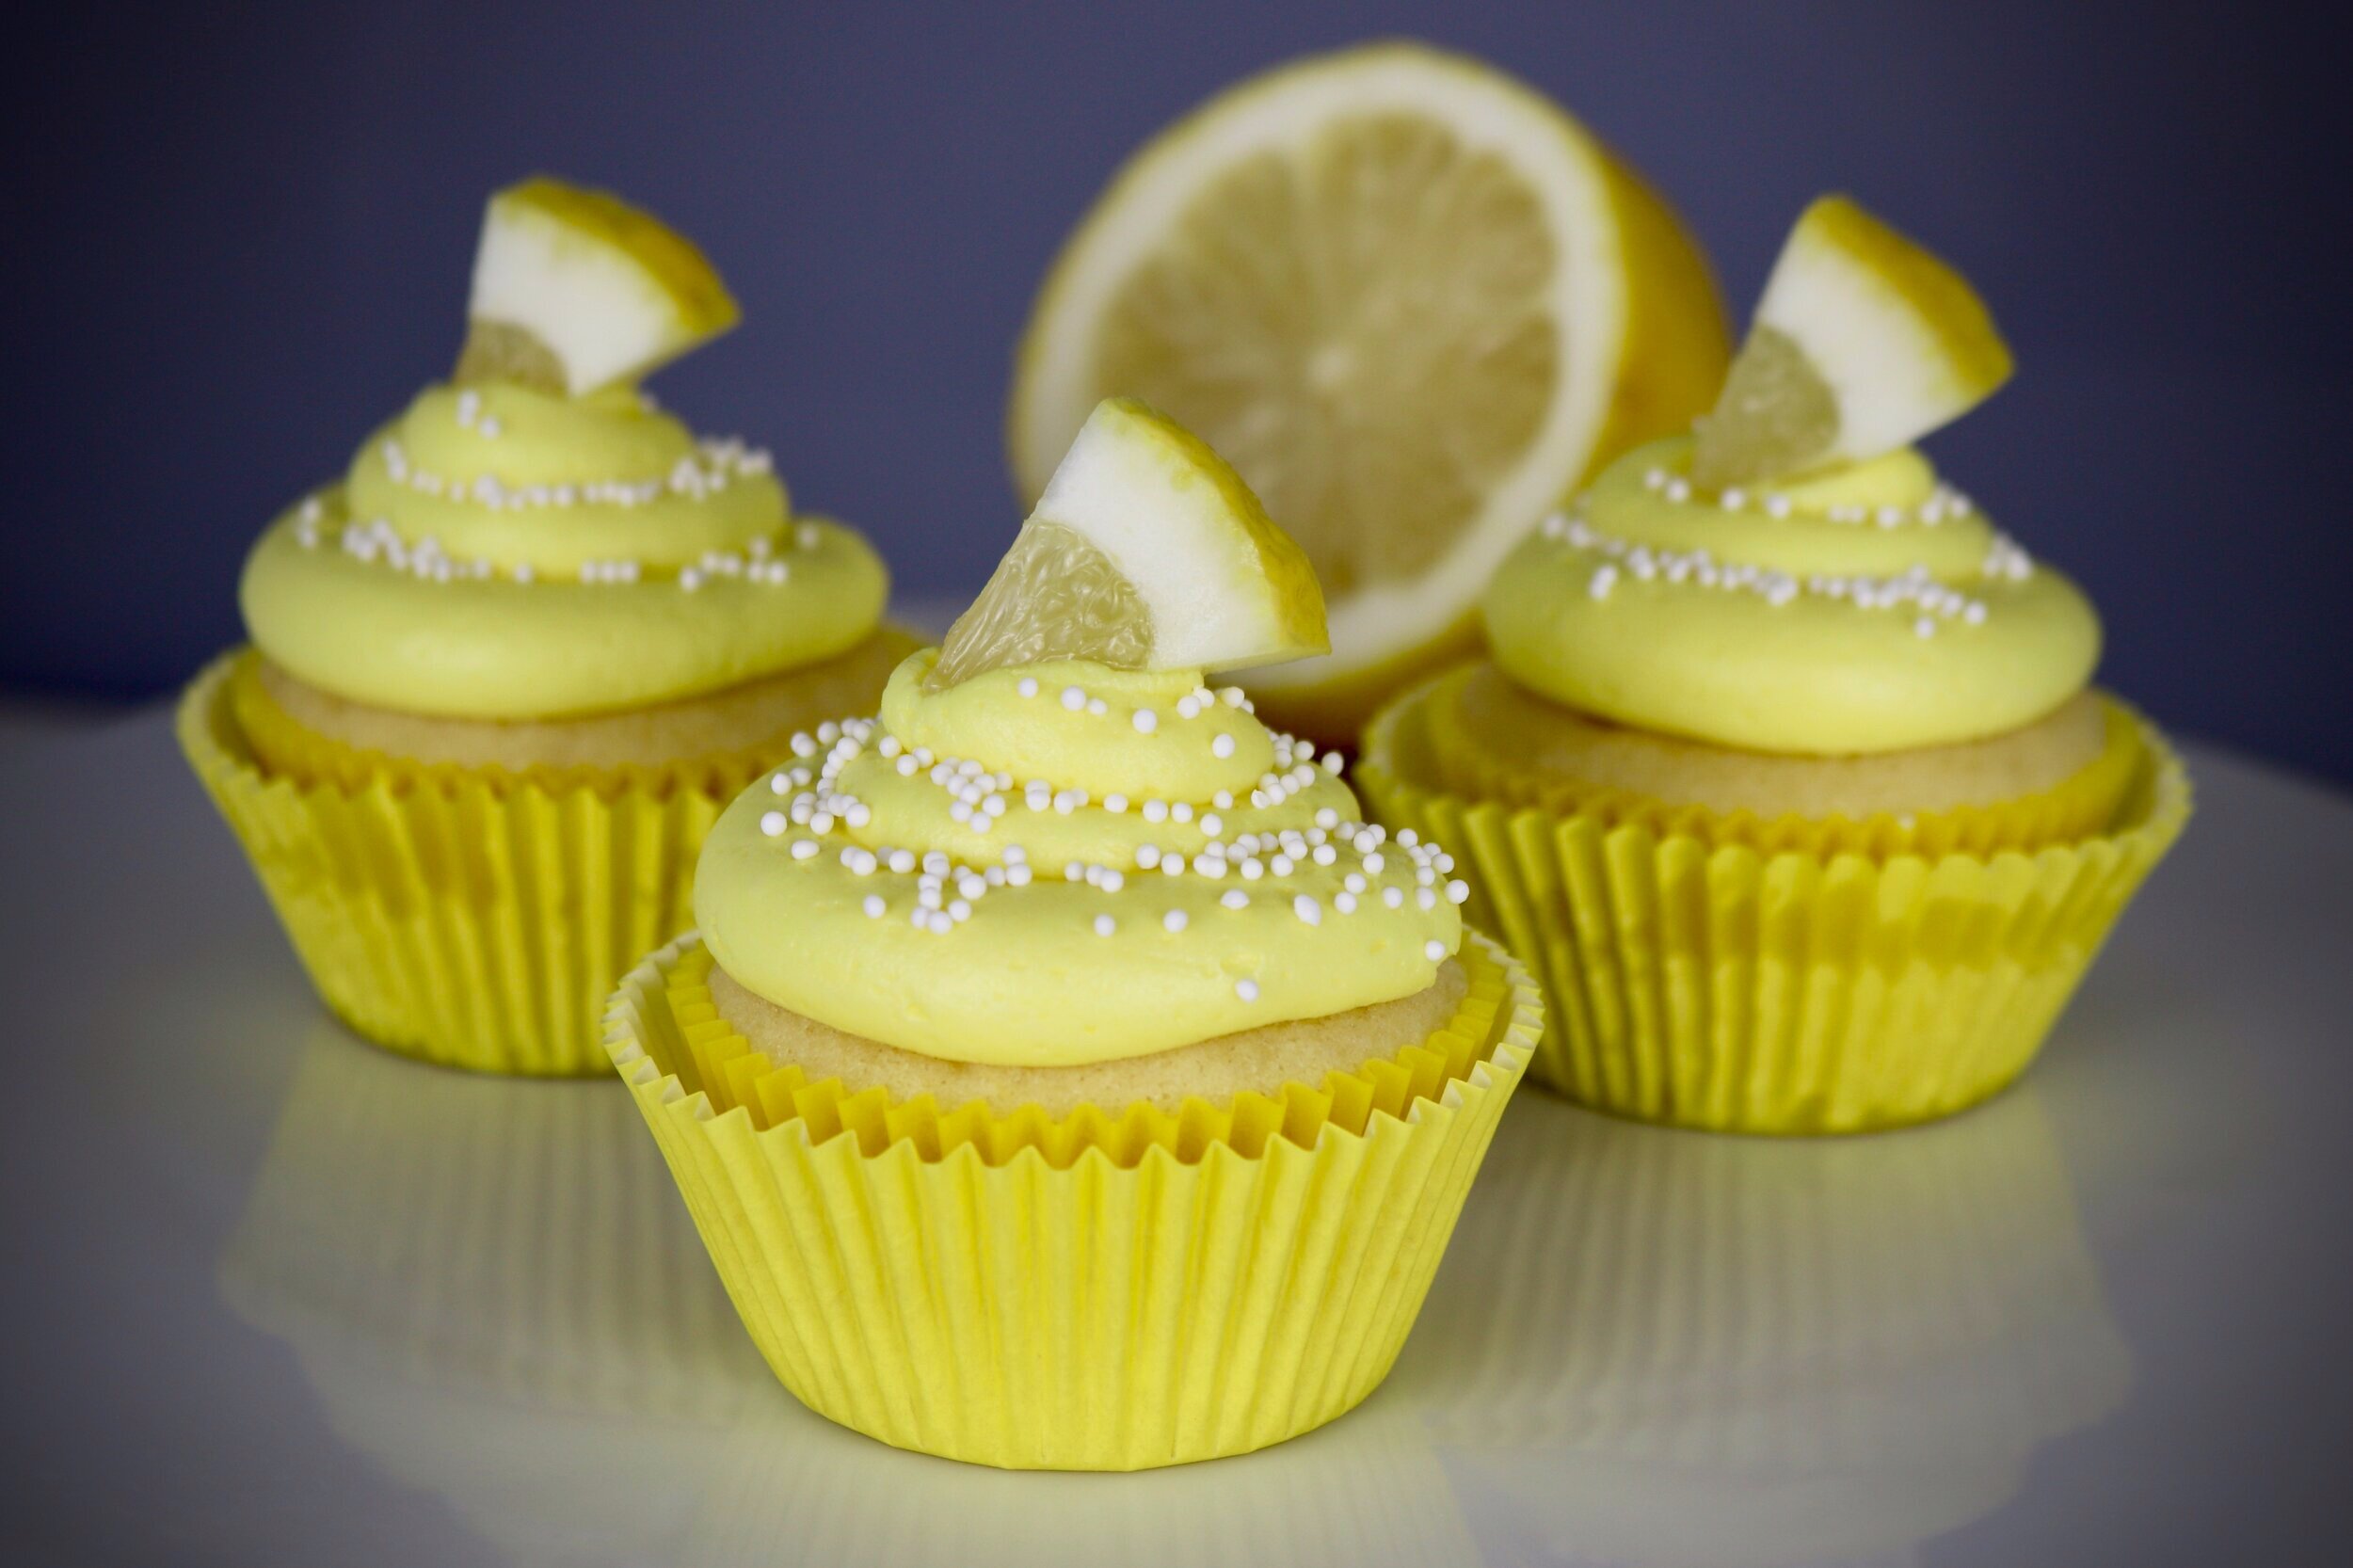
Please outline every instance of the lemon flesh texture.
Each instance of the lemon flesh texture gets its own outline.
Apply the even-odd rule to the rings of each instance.
[[[1749,339],[1734,362],[1715,409],[1698,424],[1690,477],[1703,488],[1717,488],[1801,473],[1894,451],[1960,416],[1995,391],[2010,375],[2012,360],[1984,304],[1957,270],[1843,196],[1817,199],[1800,218],[1769,276]]]
[[[469,335],[456,373],[461,381],[506,380],[576,397],[635,379],[735,326],[741,313],[712,266],[693,244],[648,215],[607,194],[541,178],[493,194],[488,205],[471,288]]]
[[[1307,559],[1227,463],[1191,432],[1134,399],[1114,398],[1101,403],[1080,431],[1012,548],[974,603],[951,630],[927,684],[939,690],[992,669],[1076,658],[1134,669],[1236,669],[1319,653],[1328,647],[1321,593]]]
[[[1306,699],[1282,716],[1313,732],[1366,705],[1438,647],[1459,641],[1483,582],[1512,544],[1587,472],[1608,438],[1622,445],[1687,421],[1714,392],[1725,355],[1721,319],[1705,270],[1671,216],[1557,105],[1478,63],[1414,46],[1382,45],[1300,63],[1235,88],[1167,133],[1133,160],[1064,250],[1034,312],[1016,379],[1010,432],[1017,477],[1035,494],[1061,432],[1102,392],[1131,392],[1174,413],[1225,454],[1313,560],[1330,599],[1334,656],[1253,676],[1251,689],[1284,709],[1283,693]],[[1619,393],[1630,380],[1633,318],[1667,315],[1673,352],[1630,422]],[[1635,295],[1655,285],[1684,303],[1654,313]],[[1631,265],[1642,253],[1667,256],[1658,267]]]

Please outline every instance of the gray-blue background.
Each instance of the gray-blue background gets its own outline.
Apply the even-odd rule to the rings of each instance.
[[[1378,4],[580,6],[381,1],[294,8],[46,8],[51,36],[8,50],[6,524],[0,525],[0,685],[129,697],[166,689],[238,633],[232,591],[241,552],[264,520],[452,360],[482,195],[536,169],[629,192],[700,240],[748,309],[744,328],[659,378],[664,400],[702,426],[771,444],[800,503],[863,524],[913,592],[969,591],[1017,522],[999,439],[1010,347],[1048,257],[1124,153],[1201,97],[1267,62],[1363,38],[1409,33],[1485,55],[1556,94],[1647,172],[1691,220],[1743,313],[1793,213],[1818,189],[1844,186],[1955,258],[1993,301],[2023,363],[2015,384],[1931,445],[1950,472],[2032,547],[2081,577],[2107,617],[2106,680],[2174,724],[2352,780],[2353,748],[2332,688],[2347,667],[2346,312],[2333,218],[2348,189],[2341,53],[2255,8],[2002,5]]]

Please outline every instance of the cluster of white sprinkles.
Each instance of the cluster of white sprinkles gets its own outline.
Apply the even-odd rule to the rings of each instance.
[[[364,565],[382,566],[424,581],[442,583],[500,580],[526,585],[541,580],[528,561],[503,568],[488,559],[453,557],[431,534],[411,542],[386,518],[344,521],[333,536],[344,553]],[[778,552],[786,544],[805,552],[822,546],[824,532],[817,522],[803,520],[780,537],[755,536],[740,551],[708,550],[695,563],[680,568],[671,580],[679,590],[692,593],[714,579],[735,579],[760,585],[779,586],[791,582],[791,563]],[[574,580],[583,584],[632,584],[647,579],[647,567],[637,559],[591,559],[579,563]],[[305,550],[316,550],[327,542],[325,502],[314,495],[302,501],[290,526],[294,539]]]
[[[1819,515],[1833,522],[1894,528],[1911,525],[1937,526],[1949,519],[1967,518],[1975,508],[1969,497],[1940,481],[1917,506],[1839,504],[1822,509]],[[1734,512],[1755,509],[1776,519],[1786,519],[1798,509],[1786,494],[1769,491],[1751,492],[1737,487],[1728,487],[1711,496],[1696,489],[1687,478],[1654,466],[1642,475],[1645,488],[1674,504],[1712,501],[1720,509]]]
[[[568,509],[579,505],[644,506],[671,494],[696,501],[724,490],[735,480],[772,473],[773,458],[765,450],[750,447],[735,437],[700,440],[664,474],[633,478],[603,478],[574,482],[510,484],[488,472],[466,478],[440,474],[417,466],[397,439],[386,438],[377,448],[387,475],[396,484],[426,497],[475,504],[495,510]],[[495,421],[486,414],[468,419],[468,392],[458,398],[459,422],[487,436],[496,436]]]
[[[1555,512],[1541,524],[1543,537],[1606,557],[1588,578],[1587,592],[1595,600],[1607,600],[1624,578],[1751,594],[1779,607],[1803,596],[1838,600],[1865,610],[1913,614],[1914,633],[1923,638],[1933,636],[1944,621],[1981,626],[1990,613],[1986,602],[1938,582],[1922,564],[1892,576],[1793,573],[1752,564],[1719,561],[1705,548],[1685,552],[1637,543],[1595,530],[1581,518]],[[1982,576],[1998,581],[2022,582],[2033,575],[2032,558],[2009,536],[1996,533],[1981,569]]]
[[[1129,872],[1245,883],[1287,876],[1303,865],[1347,866],[1328,907],[1339,917],[1353,915],[1375,900],[1393,912],[1411,901],[1424,913],[1468,898],[1450,854],[1413,833],[1346,819],[1329,806],[1316,811],[1312,825],[1225,836],[1220,812],[1234,808],[1230,792],[1220,791],[1207,807],[1151,798],[1136,804],[1116,793],[1095,802],[1086,792],[1032,779],[1016,792],[1011,775],[902,743],[872,717],[824,724],[814,733],[792,736],[794,761],[770,775],[770,790],[784,803],[760,815],[761,834],[782,841],[793,861],[815,861],[828,834],[865,829],[873,820],[870,805],[840,787],[842,771],[871,749],[904,778],[920,775],[949,793],[951,819],[981,832],[992,832],[1017,802],[1027,810],[1065,815],[1090,806],[1119,815],[1134,808],[1148,822],[1193,823],[1209,840],[1190,856],[1147,843],[1138,847],[1128,868],[1074,860],[1062,867],[1063,880],[1116,895],[1128,886]],[[913,878],[916,894],[906,919],[915,929],[944,936],[967,921],[993,892],[1030,886],[1035,874],[1023,845],[1006,841],[993,865],[976,866],[936,850],[852,843],[839,849],[837,862],[856,878],[887,874]],[[1340,758],[1290,736],[1276,735],[1277,769],[1262,776],[1251,798],[1256,806],[1288,798],[1325,771],[1337,774]],[[1192,718],[1218,704],[1247,708],[1237,688],[1215,694],[1205,688],[1179,700]],[[1327,904],[1300,892],[1289,904],[1294,917],[1311,927],[1323,923]],[[1236,913],[1252,907],[1252,894],[1238,885],[1219,893],[1218,906]],[[869,919],[882,919],[892,910],[892,899],[878,891],[862,896],[858,906]],[[1118,919],[1105,910],[1087,917],[1087,928],[1104,938],[1118,934]],[[1157,918],[1170,935],[1187,931],[1193,917],[1172,906]],[[1241,1000],[1257,1000],[1259,983],[1244,977],[1234,984]],[[1432,937],[1422,947],[1428,960],[1441,963],[1449,950]],[[1375,884],[1392,866],[1410,876]]]

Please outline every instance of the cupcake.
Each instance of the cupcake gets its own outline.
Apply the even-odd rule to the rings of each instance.
[[[1483,602],[1490,657],[1417,686],[1368,728],[1362,781],[1381,821],[1460,842],[1472,861],[1470,916],[1538,967],[1552,1008],[1537,1076],[1587,1105],[1641,1119],[1755,1133],[1857,1130],[1938,1117],[1991,1095],[2025,1070],[2130,896],[2181,831],[2190,802],[2184,770],[2153,725],[2090,683],[2101,644],[2097,616],[2076,586],[2004,536],[1909,443],[1972,407],[2008,376],[2010,360],[1981,303],[1951,268],[1840,197],[1809,207],[1785,247],[1716,410],[1695,431],[1634,450],[1508,557]]]
[[[304,497],[270,526],[248,557],[239,600],[253,647],[230,653],[194,681],[179,711],[182,744],[248,851],[313,982],[335,1013],[377,1044],[450,1065],[539,1075],[601,1070],[596,1021],[617,976],[641,952],[682,928],[695,850],[721,807],[818,717],[870,702],[912,641],[879,623],[888,579],[871,547],[837,523],[793,515],[767,455],[738,440],[698,439],[636,387],[640,376],[733,325],[735,303],[692,244],[611,197],[535,179],[490,199],[475,265],[469,334],[456,371],[362,443],[344,479]]]
[[[1334,757],[1262,727],[1238,688],[1209,689],[1201,673],[1302,655],[1322,644],[1321,597],[1301,553],[1209,449],[1143,406],[1114,399],[1096,409],[984,594],[937,648],[913,653],[892,675],[877,717],[826,725],[726,810],[702,853],[695,897],[699,934],[665,947],[622,984],[608,1040],[755,1341],[787,1388],[820,1414],[893,1445],[1006,1467],[1134,1469],[1250,1450],[1321,1425],[1364,1399],[1398,1354],[1541,1018],[1535,992],[1499,947],[1463,933],[1451,858],[1424,838],[1367,825]]]

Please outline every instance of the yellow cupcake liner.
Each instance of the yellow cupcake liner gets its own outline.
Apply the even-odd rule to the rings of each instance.
[[[2099,758],[2050,789],[1998,803],[1913,813],[1876,813],[1861,819],[1716,811],[1703,806],[1664,802],[1634,791],[1577,782],[1500,755],[1464,725],[1456,698],[1473,668],[1467,665],[1441,679],[1422,709],[1432,785],[1469,799],[1592,819],[1606,827],[1641,826],[1658,839],[1686,834],[1717,844],[1743,844],[1768,855],[1788,850],[1825,856],[1849,852],[1881,858],[1897,856],[1993,855],[2006,849],[2034,849],[2095,834],[2112,821],[2140,770],[2142,723],[2121,704],[2104,696],[2105,743]]]
[[[1589,1106],[1641,1120],[1759,1134],[1849,1131],[1905,1125],[1953,1112],[1995,1092],[2025,1069],[2131,896],[2181,833],[2191,808],[2187,773],[2153,727],[2138,719],[2136,774],[2106,830],[2036,850],[1936,856],[1756,851],[1753,846],[1464,796],[1443,785],[1427,720],[1435,681],[1406,695],[1373,721],[1355,778],[1379,821],[1436,839],[1464,858],[1472,892],[1465,915],[1507,942],[1543,983],[1550,1023],[1531,1068],[1537,1079]]]
[[[587,1075],[606,1070],[600,1023],[614,986],[638,956],[691,924],[691,873],[706,832],[732,794],[683,788],[554,789],[509,775],[454,774],[380,758],[364,783],[296,779],[260,765],[229,698],[241,650],[211,664],[184,694],[176,724],[182,748],[246,851],[312,982],[329,1007],[360,1034],[397,1051],[456,1068],[531,1075]]]
[[[1465,944],[1471,990],[1449,1025],[1383,1066],[1238,1102],[1229,1112],[1080,1109],[1055,1122],[1031,1111],[1000,1115],[809,1084],[719,1043],[696,939],[687,936],[656,953],[623,982],[609,1019],[608,1049],[654,1134],[744,1322],[779,1381],[817,1414],[891,1445],[998,1467],[1130,1470],[1246,1452],[1308,1431],[1352,1409],[1384,1379],[1412,1326],[1498,1118],[1542,1027],[1542,999],[1516,962],[1483,936]]]

